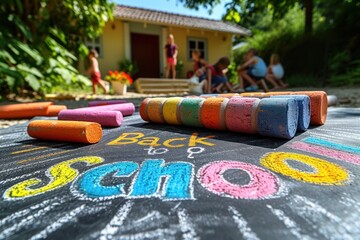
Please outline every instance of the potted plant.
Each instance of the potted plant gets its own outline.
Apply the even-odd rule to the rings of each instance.
[[[114,90],[115,93],[121,95],[122,95],[126,94],[127,90],[127,86],[131,85],[133,82],[133,81],[129,74],[128,74],[124,72],[113,71],[109,71],[107,77],[106,75],[105,80],[110,81]]]
[[[134,76],[139,70],[136,65],[132,63],[129,59],[124,59],[126,60],[120,61],[118,64],[120,72],[121,71],[123,71],[127,73],[132,77],[134,77]]]

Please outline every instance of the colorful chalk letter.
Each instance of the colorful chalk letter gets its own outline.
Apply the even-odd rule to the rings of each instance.
[[[315,184],[330,185],[342,185],[349,179],[349,175],[345,169],[333,163],[317,158],[301,154],[284,152],[274,152],[266,155],[260,159],[260,163],[264,166],[273,171],[298,180]],[[301,171],[290,166],[286,161],[296,161],[307,165],[315,170],[310,172]]]
[[[8,200],[14,200],[33,196],[45,193],[46,192],[60,188],[73,181],[77,177],[79,172],[75,169],[71,167],[72,164],[82,162],[86,163],[87,166],[95,165],[103,162],[104,160],[102,158],[94,156],[89,156],[85,157],[81,157],[62,162],[50,167],[46,172],[46,175],[49,177],[50,181],[47,185],[40,187],[35,188],[43,181],[38,178],[32,178],[14,185],[5,191],[4,198]]]
[[[306,143],[319,145],[322,146],[329,148],[336,149],[336,150],[348,152],[356,154],[360,154],[360,147],[358,147],[347,145],[342,144],[334,142],[331,142],[323,139],[311,137],[308,137],[302,140],[302,141]]]
[[[124,185],[123,183],[112,186],[105,186],[101,183],[104,177],[110,174],[114,177],[130,177],[138,168],[138,164],[134,162],[130,162],[124,161],[125,162],[120,162],[103,165],[87,171],[81,175],[75,183],[75,186],[82,195],[83,193],[86,197],[93,198],[99,198],[112,197],[110,198],[119,197],[123,197],[127,195],[123,189]]]
[[[192,185],[193,177],[193,165],[185,162],[173,162],[165,164],[164,160],[145,160],[142,165],[137,176],[134,180],[130,197],[137,197],[141,198],[146,197],[160,197],[166,200],[174,200],[193,199]],[[160,186],[163,178],[165,176],[164,186]]]
[[[238,199],[261,199],[269,197],[278,192],[279,186],[279,181],[275,175],[261,168],[251,164],[234,161],[216,161],[203,166],[199,170],[197,176],[199,183],[206,189],[218,195]],[[250,182],[245,185],[240,185],[228,182],[223,176],[226,171],[231,169],[237,169],[246,172],[250,177]]]
[[[358,165],[360,165],[360,155],[342,151],[335,150],[327,147],[319,146],[313,144],[309,144],[305,142],[302,142],[296,141],[287,146],[290,147],[290,148],[307,152],[315,154],[322,156],[339,160],[347,162]]]

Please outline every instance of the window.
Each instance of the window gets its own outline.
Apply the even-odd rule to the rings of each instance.
[[[190,60],[192,59],[192,55],[191,54],[193,50],[197,49],[199,50],[201,54],[201,58],[207,60],[207,43],[206,39],[190,38],[188,40],[188,60]]]
[[[102,41],[101,37],[98,37],[94,39],[87,39],[86,42],[86,46],[90,49],[95,48],[98,53],[100,58],[101,57],[102,59],[103,55]]]

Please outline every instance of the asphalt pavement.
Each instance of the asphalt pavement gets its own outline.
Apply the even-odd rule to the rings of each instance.
[[[26,132],[27,121],[0,130],[0,239],[252,239],[357,239],[360,235],[360,120],[360,108],[348,108],[330,107],[326,124],[322,126],[313,126],[305,132],[299,133],[291,140],[287,140],[204,129],[146,123],[137,114],[125,118],[122,127],[104,129],[102,141],[98,144],[88,145],[34,140]]]

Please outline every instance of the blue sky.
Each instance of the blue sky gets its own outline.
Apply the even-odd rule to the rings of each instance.
[[[112,0],[114,3],[130,6],[145,8],[164,11],[175,13],[188,15],[207,18],[215,19],[220,20],[222,16],[225,12],[224,6],[227,1],[226,0],[222,0],[220,4],[213,9],[213,13],[209,16],[208,10],[204,8],[200,8],[199,11],[191,10],[186,8],[180,3],[175,0]]]

